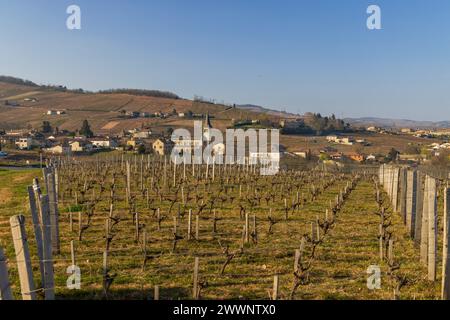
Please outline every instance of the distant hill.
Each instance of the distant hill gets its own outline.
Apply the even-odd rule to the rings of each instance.
[[[83,120],[88,120],[95,133],[112,134],[117,134],[125,130],[149,126],[153,128],[167,128],[190,127],[194,122],[189,119],[178,117],[177,113],[210,114],[215,127],[222,130],[232,125],[232,120],[256,119],[265,120],[266,113],[234,108],[225,105],[194,101],[181,98],[173,93],[154,90],[128,89],[114,89],[101,92],[88,92],[81,89],[71,90],[63,86],[55,86],[39,85],[29,81],[11,77],[2,77],[0,83],[0,129],[14,129],[30,127],[38,128],[42,125],[42,121],[49,121],[53,127],[73,131],[79,129]],[[126,118],[125,113],[131,111],[148,114],[163,113],[171,115],[165,119],[157,118]],[[47,110],[65,110],[65,115],[47,115]],[[270,116],[273,121],[279,121],[275,114]]]
[[[61,85],[39,85],[29,80],[25,80],[20,78],[9,76],[4,76],[0,75],[0,82],[15,85],[30,87],[37,89],[48,90],[53,90],[66,92],[83,93],[92,93],[81,89],[69,89],[65,86]],[[139,96],[144,96],[165,98],[174,99],[180,99],[180,97],[172,92],[156,90],[133,89],[123,88],[125,89],[112,89],[99,91],[98,93],[107,94],[127,94]]]
[[[0,82],[2,82],[12,84],[27,86],[33,87],[37,87],[39,86],[35,83],[31,81],[9,76],[4,76],[0,75]]]
[[[355,127],[360,127],[375,126],[385,128],[408,128],[427,129],[431,129],[450,128],[450,121],[441,121],[437,122],[429,121],[419,121],[404,119],[394,119],[371,117],[365,117],[361,118],[347,118],[343,120]]]

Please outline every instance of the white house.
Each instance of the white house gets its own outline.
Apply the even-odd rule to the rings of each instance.
[[[118,143],[115,140],[111,139],[103,139],[99,138],[97,139],[91,139],[90,141],[93,147],[100,149],[113,149],[118,147]]]
[[[44,149],[44,153],[45,152],[52,154],[56,154],[69,155],[71,154],[71,148],[70,146],[56,145],[57,146],[52,146],[54,147]]]
[[[18,149],[23,150],[29,150],[31,149],[33,145],[32,146],[33,141],[31,137],[22,137],[18,139],[17,139],[15,143]]]

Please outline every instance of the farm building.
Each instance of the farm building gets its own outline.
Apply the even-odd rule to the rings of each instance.
[[[163,156],[163,155],[167,155],[171,153],[174,146],[174,144],[171,140],[165,139],[157,139],[153,144],[153,149],[156,154]]]
[[[57,145],[49,148],[43,149],[44,152],[52,154],[66,155],[70,155],[71,153],[71,147],[66,145]]]
[[[90,139],[90,142],[94,148],[101,149],[113,149],[118,147],[118,143],[114,140],[109,138],[97,138],[93,139]]]
[[[86,141],[79,140],[75,140],[70,142],[69,143],[72,152],[88,152],[92,151],[92,144]]]
[[[33,139],[30,137],[22,137],[18,139],[17,139],[15,143],[18,149],[23,150],[30,150],[33,146]]]

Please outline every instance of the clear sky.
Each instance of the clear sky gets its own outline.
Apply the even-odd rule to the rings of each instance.
[[[371,116],[425,120],[450,120],[450,0],[212,0],[136,0],[130,1],[108,0],[0,0],[0,74],[22,77],[40,83],[63,84],[71,88],[83,88],[92,90],[122,87],[169,90],[190,99],[196,94],[231,103],[252,103],[298,113],[309,111],[348,117]],[[66,27],[66,8],[71,4],[80,5],[82,13],[82,31],[69,31]],[[382,14],[382,30],[369,31],[366,26],[367,8],[371,4],[380,5]]]

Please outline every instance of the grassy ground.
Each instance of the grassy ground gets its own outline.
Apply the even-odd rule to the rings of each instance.
[[[219,211],[218,234],[212,235],[212,221],[206,217],[200,219],[200,239],[192,241],[180,240],[176,253],[171,253],[171,232],[173,224],[171,216],[163,220],[161,230],[157,230],[157,224],[152,215],[142,209],[142,218],[147,234],[149,260],[143,271],[141,246],[134,241],[134,225],[123,206],[116,209],[122,220],[117,228],[117,234],[111,246],[110,271],[116,275],[109,294],[109,299],[146,299],[151,297],[153,285],[160,285],[161,299],[191,298],[194,255],[200,257],[200,280],[206,284],[201,294],[203,299],[267,299],[275,273],[280,276],[280,295],[282,299],[289,296],[293,278],[292,273],[295,249],[299,248],[301,237],[310,230],[310,222],[315,220],[318,214],[322,218],[329,204],[346,184],[349,177],[336,182],[315,200],[309,203],[284,221],[282,210],[274,209],[273,216],[281,220],[274,227],[273,234],[268,234],[268,209],[263,204],[255,210],[258,220],[258,244],[245,245],[244,254],[234,258],[228,266],[224,275],[218,275],[225,258],[218,243],[219,239],[230,246],[230,251],[238,250],[240,243],[243,222],[239,217],[239,208],[225,204]],[[386,274],[387,266],[379,260],[377,235],[379,219],[374,213],[377,209],[372,181],[362,180],[351,194],[338,216],[336,225],[319,248],[317,258],[312,267],[309,283],[299,287],[294,299],[392,299],[394,281]],[[61,254],[55,257],[56,296],[60,299],[102,299],[102,252],[104,248],[104,218],[109,208],[106,201],[97,207],[92,226],[86,232],[81,243],[77,238],[77,217],[74,222],[74,232],[70,232],[67,208],[73,204],[73,199],[65,199],[61,206]],[[33,261],[35,281],[39,287],[39,273],[29,211],[27,206],[26,186],[32,182],[32,178],[40,175],[40,170],[18,171],[0,170],[0,244],[6,251],[14,295],[19,299],[20,290],[8,218],[13,215],[23,213],[27,219],[27,229]],[[394,250],[396,258],[401,264],[399,272],[406,275],[409,282],[401,291],[400,298],[405,299],[436,299],[439,295],[439,282],[432,283],[426,280],[426,269],[419,263],[418,250],[409,239],[399,216],[394,214],[395,235],[397,239]],[[81,290],[68,290],[65,285],[68,276],[65,271],[70,264],[70,240],[75,240],[77,261],[82,273]],[[380,265],[382,272],[382,285],[380,290],[367,290],[367,268],[371,265]],[[186,235],[186,217],[179,222],[179,234]]]

